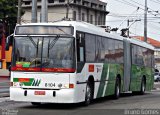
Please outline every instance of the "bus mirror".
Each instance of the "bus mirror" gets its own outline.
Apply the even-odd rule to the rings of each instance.
[[[12,41],[13,35],[11,35],[7,37],[6,41],[6,45],[5,50],[8,51],[9,49],[10,44]]]

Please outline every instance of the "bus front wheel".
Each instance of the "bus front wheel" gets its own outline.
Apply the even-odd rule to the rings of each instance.
[[[88,82],[86,88],[85,101],[84,103],[86,106],[90,104],[93,99],[93,87],[91,83],[92,82]]]

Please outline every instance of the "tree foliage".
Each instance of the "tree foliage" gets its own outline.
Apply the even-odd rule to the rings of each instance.
[[[16,24],[17,16],[17,10],[18,10],[17,8],[18,0],[0,0],[0,19],[1,23],[3,23],[5,30],[7,34],[7,35],[12,33]]]

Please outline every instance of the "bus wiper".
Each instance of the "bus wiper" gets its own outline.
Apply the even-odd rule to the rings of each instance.
[[[48,50],[52,49],[57,41],[60,37],[60,35],[57,35],[55,39],[50,43],[48,47],[49,47]]]
[[[36,43],[34,41],[31,36],[27,35],[28,38],[32,43],[35,47],[36,49],[38,47]]]
[[[47,56],[49,59],[49,55],[50,51],[49,53],[50,48],[49,50],[50,46],[50,40],[49,38],[48,47],[48,51]]]
[[[32,37],[28,35],[27,35],[29,40],[30,40],[33,45],[34,47],[35,45],[36,51],[36,58],[35,59],[38,57],[38,51],[39,43],[38,45],[39,41],[39,38],[36,45],[35,41],[32,39]],[[35,66],[36,64],[37,66],[36,62],[35,60]]]
[[[55,39],[50,43],[50,39],[49,38],[48,47],[48,53],[47,57],[49,58],[50,53],[50,49],[52,49],[57,41],[59,39],[60,35],[57,35]]]

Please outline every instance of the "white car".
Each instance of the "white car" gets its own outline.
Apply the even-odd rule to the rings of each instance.
[[[154,79],[155,83],[156,82],[160,81],[160,73],[159,72],[155,72]]]

